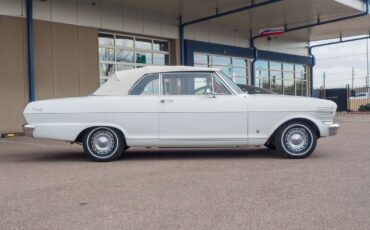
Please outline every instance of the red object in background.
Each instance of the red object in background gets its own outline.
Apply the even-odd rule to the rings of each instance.
[[[285,28],[283,27],[275,27],[277,28],[273,28],[261,29],[259,32],[259,36],[266,36],[281,35],[285,33]]]

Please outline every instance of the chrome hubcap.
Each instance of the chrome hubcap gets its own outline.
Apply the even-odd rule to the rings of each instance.
[[[110,132],[106,131],[100,131],[96,133],[95,133],[91,139],[92,145],[93,148],[96,153],[100,155],[105,155],[110,153],[114,147],[115,143],[114,137]]]
[[[302,143],[303,137],[299,134],[295,134],[291,136],[291,142],[295,145],[300,145],[298,144]]]
[[[294,129],[290,129],[286,134],[285,139],[285,143],[288,148],[292,151],[295,152],[299,152],[305,149],[309,143],[309,137],[307,131],[303,128],[292,128]]]

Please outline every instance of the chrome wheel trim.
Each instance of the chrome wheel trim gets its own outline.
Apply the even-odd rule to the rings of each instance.
[[[309,143],[309,138],[307,133],[305,129],[301,127],[297,128],[293,128],[289,130],[288,131],[285,135],[284,142],[285,140],[285,145],[290,149],[295,152],[299,152],[305,149]]]
[[[285,129],[281,137],[281,139],[282,145],[285,151],[292,155],[296,156],[300,156],[306,154],[311,148],[313,144],[313,137],[312,133],[310,129],[304,125],[300,124],[293,124]]]
[[[115,143],[114,137],[112,133],[108,131],[103,130],[95,133],[94,134],[91,138],[91,142],[93,150],[99,155],[105,155],[110,153],[114,147]]]
[[[115,154],[115,153],[117,150],[119,145],[118,142],[119,140],[117,135],[112,129],[105,127],[100,127],[95,129],[90,132],[87,138],[87,148],[91,155],[92,155],[97,158],[101,159],[105,159],[110,157]],[[91,137],[97,136],[95,135],[102,132],[109,133],[109,135],[112,135],[114,143],[113,147],[110,151],[105,154],[100,154],[103,152],[100,152],[100,153],[95,150],[93,143],[93,138]],[[100,130],[99,132],[95,132],[98,130]]]

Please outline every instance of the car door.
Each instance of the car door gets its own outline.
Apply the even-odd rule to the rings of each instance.
[[[244,97],[233,93],[225,84],[221,79],[211,72],[173,72],[171,73],[162,73],[161,78],[162,94],[160,98],[161,104],[159,108],[159,136],[161,145],[166,146],[230,146],[247,144],[247,121],[246,102]]]
[[[121,118],[122,127],[125,127],[127,141],[129,145],[138,146],[157,146],[159,141],[158,130],[158,112],[160,104],[160,93],[159,74],[154,73],[145,75],[135,84],[129,92],[129,96],[122,97],[121,103],[127,113],[122,113],[125,114]]]

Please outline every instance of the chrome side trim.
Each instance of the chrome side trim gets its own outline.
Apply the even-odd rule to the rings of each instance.
[[[35,128],[34,126],[27,124],[26,123],[23,127],[24,132],[26,136],[33,137],[33,132]]]

